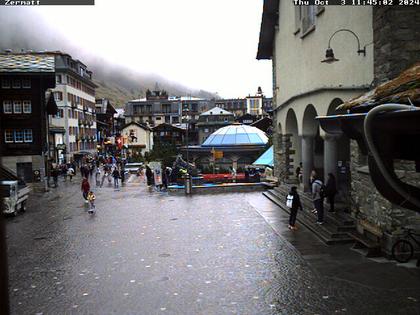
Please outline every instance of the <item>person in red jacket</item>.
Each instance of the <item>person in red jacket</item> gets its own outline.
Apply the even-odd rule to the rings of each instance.
[[[85,177],[84,177],[82,182],[81,189],[83,194],[83,198],[87,201],[87,197],[90,190],[90,185],[88,179]]]

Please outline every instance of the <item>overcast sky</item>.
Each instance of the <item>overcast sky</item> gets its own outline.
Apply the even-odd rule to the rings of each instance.
[[[256,57],[261,19],[263,0],[96,0],[96,6],[47,6],[32,8],[43,16],[47,22],[65,35],[70,42],[78,44],[83,49],[104,57],[112,62],[126,65],[143,73],[155,73],[192,88],[198,88],[218,93],[221,97],[241,97],[255,93],[259,85],[267,96],[271,96],[271,61],[256,61]]]

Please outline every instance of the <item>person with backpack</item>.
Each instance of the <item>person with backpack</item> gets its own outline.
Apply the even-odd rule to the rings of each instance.
[[[297,228],[295,224],[297,216],[297,213],[298,209],[303,210],[300,200],[299,194],[298,194],[296,186],[293,186],[287,196],[286,202],[286,206],[290,209],[289,223],[288,228],[292,230],[297,230]]]
[[[335,204],[335,196],[337,193],[337,188],[335,176],[331,173],[328,173],[328,178],[327,183],[325,188],[327,201],[330,205],[330,207],[329,212],[330,212],[334,213],[335,211],[334,202]]]
[[[70,180],[71,183],[72,181],[72,179],[75,174],[75,172],[72,166],[70,164],[70,167],[68,167],[67,174],[69,176]]]
[[[314,206],[316,210],[317,216],[317,224],[323,224],[324,222],[324,210],[323,205],[325,194],[325,187],[323,183],[318,177],[314,177],[314,180],[312,184],[312,194]]]

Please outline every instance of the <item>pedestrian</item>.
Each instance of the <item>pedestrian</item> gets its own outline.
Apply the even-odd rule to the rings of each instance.
[[[96,185],[97,187],[101,185],[100,176],[101,176],[101,172],[99,166],[98,168],[97,166],[95,175]]]
[[[91,162],[90,162],[88,167],[89,171],[89,175],[91,176],[93,175],[94,167],[93,161]]]
[[[70,182],[71,182],[74,175],[75,175],[75,171],[74,171],[73,167],[70,166],[67,171],[68,177],[69,175]]]
[[[51,174],[53,178],[54,186],[55,188],[58,187],[58,180],[59,172],[57,168],[55,166],[52,170]]]
[[[71,168],[73,168],[73,171],[75,177],[76,175],[77,165],[75,161],[73,161],[69,164],[71,164]]]
[[[286,200],[286,205],[290,210],[289,223],[288,228],[292,230],[297,230],[296,224],[295,224],[297,216],[297,213],[298,209],[304,210],[303,209],[300,200],[299,194],[298,194],[296,186],[292,186]]]
[[[329,212],[335,213],[335,206],[334,208],[335,202],[335,196],[337,193],[337,188],[335,176],[331,173],[328,173],[328,177],[327,182],[325,188],[325,190],[327,201],[330,205],[330,207]]]
[[[154,182],[156,191],[161,191],[162,187],[162,173],[161,168],[156,167],[153,172],[154,176]]]
[[[322,181],[316,177],[314,177],[314,180],[312,184],[312,196],[314,205],[317,215],[317,224],[323,224],[324,222],[324,211],[323,204],[325,191],[325,187]]]
[[[120,173],[116,166],[112,172],[112,176],[114,179],[114,188],[117,189],[119,188],[119,183]]]
[[[150,167],[148,166],[150,165],[146,165],[146,174],[147,186],[152,186],[153,182],[153,173]]]
[[[109,173],[107,165],[104,165],[103,168],[103,175],[101,180],[100,187],[102,187],[105,180],[109,175]]]
[[[302,183],[303,171],[303,169],[302,162],[300,162],[298,167],[297,167],[295,171],[296,177],[300,185]]]
[[[61,171],[63,175],[64,181],[68,180],[67,179],[67,176],[68,168],[66,164],[63,164],[61,167]]]
[[[231,170],[231,174],[232,182],[236,182],[236,178],[237,174],[236,170],[232,165]]]
[[[121,183],[121,185],[124,185],[125,183],[125,170],[123,164],[120,169]]]
[[[88,202],[87,197],[90,190],[90,185],[88,180],[87,177],[84,177],[82,181],[81,188],[82,193],[83,197],[85,200],[85,202]]]
[[[89,203],[89,208],[88,212],[92,214],[93,212],[94,214],[94,209],[96,208],[95,205],[95,200],[96,198],[93,192],[91,191],[90,190],[87,196],[87,199]]]

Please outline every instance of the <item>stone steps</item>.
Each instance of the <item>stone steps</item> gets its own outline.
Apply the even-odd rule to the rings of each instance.
[[[304,209],[303,211],[298,211],[297,221],[309,229],[326,244],[353,243],[354,239],[349,234],[349,232],[355,231],[354,221],[348,216],[343,214],[335,214],[325,213],[325,218],[323,226],[316,224],[316,216],[310,212],[313,208],[313,204],[309,197],[306,196],[300,193],[302,205]],[[272,201],[289,214],[290,210],[285,205],[285,201],[288,191],[287,185],[282,187],[277,187],[274,189],[269,190],[263,193],[266,197]]]

